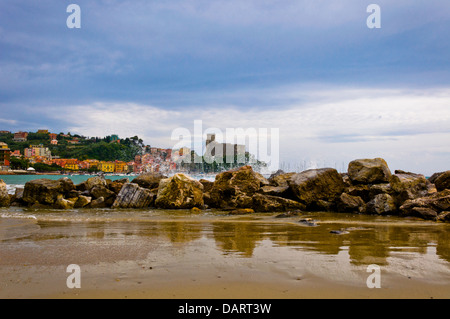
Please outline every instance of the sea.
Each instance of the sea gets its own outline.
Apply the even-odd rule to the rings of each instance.
[[[16,188],[23,188],[27,182],[32,180],[44,178],[49,179],[56,180],[65,177],[67,177],[71,179],[75,185],[87,180],[89,178],[96,176],[87,174],[85,175],[80,174],[68,175],[39,175],[32,174],[28,175],[0,175],[0,180],[3,180],[7,184],[8,194],[14,194]],[[123,174],[119,175],[104,175],[105,179],[116,180],[126,178],[131,182],[138,175],[126,175]],[[216,175],[210,174],[186,174],[191,177],[198,180],[203,179],[214,181]]]

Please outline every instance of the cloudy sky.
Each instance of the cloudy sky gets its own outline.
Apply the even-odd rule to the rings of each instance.
[[[170,139],[174,130],[181,127],[193,131],[195,120],[201,120],[204,128],[279,129],[279,158],[284,168],[334,167],[344,172],[349,161],[358,158],[384,157],[392,168],[427,174],[450,169],[450,2],[439,0],[343,0],[339,1],[321,0],[170,0],[102,0],[42,0],[38,1],[0,0],[0,130],[29,131],[46,128],[54,132],[68,132],[91,136],[118,134],[122,137],[138,135],[152,146],[171,147],[177,142]],[[81,7],[81,29],[68,29],[66,7],[73,2]],[[367,6],[375,2],[381,9],[381,29],[367,28]]]

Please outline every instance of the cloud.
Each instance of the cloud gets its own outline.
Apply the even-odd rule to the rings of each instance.
[[[201,119],[204,133],[207,128],[219,128],[224,134],[227,128],[260,129],[279,129],[280,137],[280,161],[292,163],[313,162],[341,167],[345,163],[355,158],[374,157],[380,156],[392,161],[396,165],[404,165],[397,168],[431,172],[446,167],[428,167],[420,160],[415,164],[404,160],[410,158],[420,158],[422,153],[437,157],[440,164],[450,159],[447,146],[450,135],[450,110],[448,106],[450,102],[450,89],[416,90],[324,88],[304,93],[304,88],[300,85],[295,90],[293,86],[278,88],[283,96],[290,96],[289,104],[282,107],[265,109],[251,108],[245,109],[238,104],[238,93],[230,93],[235,100],[235,104],[229,104],[209,109],[207,105],[190,106],[184,109],[180,106],[175,111],[152,105],[129,103],[97,103],[86,105],[76,105],[65,107],[66,112],[59,108],[47,109],[47,117],[67,122],[65,126],[72,132],[89,136],[103,136],[109,134],[118,134],[123,137],[138,135],[143,138],[145,143],[162,147],[173,147],[177,141],[171,140],[172,131],[180,126],[194,134],[194,121]],[[259,92],[260,97],[269,100],[277,95],[275,88],[266,95],[263,90]],[[80,116],[66,116],[70,113]]]

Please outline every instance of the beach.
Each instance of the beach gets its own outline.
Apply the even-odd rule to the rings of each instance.
[[[37,210],[13,207],[0,210],[0,298],[155,298],[159,299],[182,298],[248,298],[252,299],[333,298],[450,298],[450,273],[449,224],[387,216],[370,216],[319,212],[285,218],[277,218],[277,214],[259,214],[231,216],[226,212],[207,210],[195,215],[188,210],[117,210],[101,209],[61,211],[57,210]],[[77,264],[80,270],[80,288],[69,288],[67,266]],[[380,269],[380,288],[368,288],[368,265],[377,265]],[[306,219],[316,221],[313,227],[301,221]]]

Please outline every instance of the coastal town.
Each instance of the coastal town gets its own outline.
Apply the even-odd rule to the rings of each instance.
[[[12,164],[16,159],[25,160],[29,166],[25,169],[29,172],[34,171],[35,164],[40,163],[55,168],[59,171],[74,172],[99,172],[115,174],[139,174],[143,172],[166,172],[178,170],[176,160],[185,153],[190,151],[187,149],[180,149],[173,153],[171,149],[158,148],[145,145],[131,161],[125,161],[116,159],[112,160],[108,160],[69,158],[63,158],[52,153],[51,146],[56,146],[63,140],[69,147],[74,148],[84,143],[87,138],[63,133],[52,133],[47,130],[38,130],[36,134],[47,136],[48,140],[47,146],[43,143],[35,144],[29,138],[30,132],[21,132],[0,131],[0,137],[6,135],[13,135],[12,140],[21,144],[28,143],[22,152],[20,149],[14,149],[4,142],[0,142],[0,171],[11,171],[15,168]],[[108,142],[121,144],[121,140],[118,135],[111,135]]]
[[[53,133],[46,129],[41,129],[34,132],[13,132],[0,130],[0,172],[7,173],[35,173],[41,171],[48,173],[52,171],[56,174],[65,173],[73,174],[78,173],[132,174],[137,175],[148,172],[160,172],[165,173],[184,172],[192,169],[193,165],[185,165],[190,161],[182,161],[188,157],[199,156],[189,148],[184,147],[174,150],[170,148],[162,148],[146,145],[137,136],[130,138],[122,139],[116,134],[111,135],[104,138],[92,137],[87,137],[69,133]],[[245,145],[220,143],[215,140],[215,134],[209,134],[205,146],[206,153],[218,157],[228,155],[234,158],[245,154]],[[105,149],[113,149],[107,155],[103,154]],[[78,158],[74,156],[67,157],[61,156],[78,154]],[[89,151],[93,154],[93,158],[89,158]],[[91,152],[95,146],[96,153]],[[200,169],[206,170],[203,164]]]

